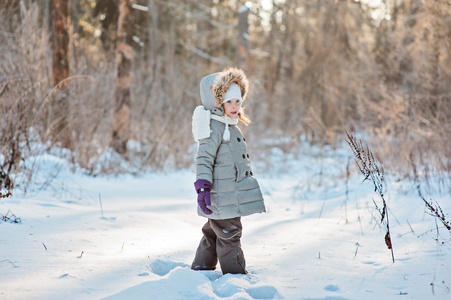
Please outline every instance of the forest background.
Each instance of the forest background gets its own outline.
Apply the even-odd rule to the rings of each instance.
[[[433,173],[439,175],[441,186],[450,191],[451,121],[451,0],[397,0],[271,0],[264,1],[150,0],[7,0],[0,3],[0,186],[3,196],[8,196],[19,176],[26,183],[31,181],[34,166],[21,163],[31,157],[54,148],[69,149],[60,154],[92,175],[103,173],[135,173],[147,169],[184,168],[194,163],[195,147],[191,132],[191,119],[194,108],[200,104],[199,83],[203,76],[233,66],[244,68],[250,80],[250,94],[244,106],[254,123],[243,129],[255,159],[270,162],[270,151],[275,147],[298,156],[301,142],[335,147],[342,145],[347,131],[359,133],[387,170],[401,178],[426,179]],[[128,165],[119,163],[124,157]]]

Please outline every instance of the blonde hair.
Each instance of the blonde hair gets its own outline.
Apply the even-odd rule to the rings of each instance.
[[[251,122],[250,118],[249,117],[249,116],[244,113],[244,109],[242,108],[241,108],[238,114],[239,120],[241,120],[244,124],[244,125],[248,126]]]

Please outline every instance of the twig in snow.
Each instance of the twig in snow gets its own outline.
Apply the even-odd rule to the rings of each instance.
[[[355,197],[356,203],[356,207],[358,214],[358,220],[359,222],[362,235],[362,236],[364,235],[363,230],[362,224],[361,222],[361,218],[360,214],[359,209],[357,198],[358,197]]]
[[[412,234],[415,235],[415,233],[411,225],[408,220],[407,218],[406,220],[407,224],[408,224],[410,229],[411,229]]]
[[[41,242],[44,247],[46,251],[48,250],[46,246],[43,242]]]
[[[436,230],[435,226],[434,228],[428,230],[416,236],[419,238],[424,236],[434,231],[436,231]]]
[[[355,259],[358,251],[358,245],[356,248],[355,254],[353,260]]]
[[[363,230],[362,223],[361,222],[361,218],[359,214],[358,219],[359,222],[362,235],[363,236],[364,235]]]
[[[323,210],[326,200],[326,198],[323,202],[321,209],[319,214],[318,219],[320,219],[322,214]]]
[[[19,223],[17,224],[23,223],[20,221],[22,220],[10,211],[12,210],[8,210],[8,212],[4,215],[0,214],[0,220],[5,221],[3,222],[15,223]]]
[[[103,213],[103,208],[101,198],[101,196],[99,192],[99,200],[101,211],[101,217],[104,218]]]
[[[7,259],[0,261],[1,262],[8,262],[14,267],[16,267],[16,265],[8,259]]]

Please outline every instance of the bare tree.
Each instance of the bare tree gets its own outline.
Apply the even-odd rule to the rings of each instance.
[[[70,6],[70,0],[53,0],[53,64],[52,83],[56,90],[53,96],[54,101],[51,110],[50,118],[51,122],[50,126],[53,140],[61,143],[60,146],[71,149],[73,145],[68,124],[69,108],[69,101],[68,90],[66,86],[69,82],[69,33],[68,29],[70,22],[69,8]]]
[[[440,83],[439,79],[440,73],[440,48],[441,38],[440,34],[441,28],[441,21],[440,19],[442,14],[441,9],[441,0],[437,0],[433,2],[432,15],[432,25],[433,31],[432,46],[431,73],[430,80],[431,78],[430,91],[430,103],[431,111],[433,115],[437,116],[438,99]]]
[[[134,57],[132,44],[133,40],[133,27],[132,8],[133,0],[120,0],[119,13],[116,56],[116,84],[114,98],[114,113],[113,120],[112,147],[119,153],[123,154],[127,152],[127,141],[130,135],[130,114],[131,104],[130,81],[130,77],[132,69],[133,55]]]
[[[53,0],[54,9],[53,22],[54,26],[53,49],[54,53],[53,58],[53,85],[55,86],[61,83],[65,79],[69,76],[68,48],[69,44],[68,23],[69,25],[69,0]]]
[[[238,49],[239,47],[238,56],[238,66],[244,70],[248,72],[248,63],[249,41],[249,35],[248,30],[249,26],[248,17],[249,13],[249,9],[245,4],[239,9],[238,38]]]

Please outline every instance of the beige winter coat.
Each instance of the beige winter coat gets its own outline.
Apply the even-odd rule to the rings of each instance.
[[[228,219],[258,213],[265,212],[264,200],[258,183],[251,169],[247,145],[240,129],[235,125],[229,125],[230,141],[224,141],[223,136],[226,124],[211,118],[210,125],[210,136],[199,140],[196,171],[196,180],[203,179],[207,180],[213,184],[211,195],[212,205],[207,207],[214,212],[210,215],[206,215],[198,208],[198,214],[211,219]],[[217,98],[212,95],[223,95],[231,83],[237,83],[242,87],[243,83],[242,79],[244,74],[233,72],[212,74],[206,77],[201,81],[201,94],[204,107],[217,115],[221,114]],[[213,85],[213,93],[209,89]],[[247,93],[247,79],[245,88]],[[223,90],[220,94],[217,89]]]

